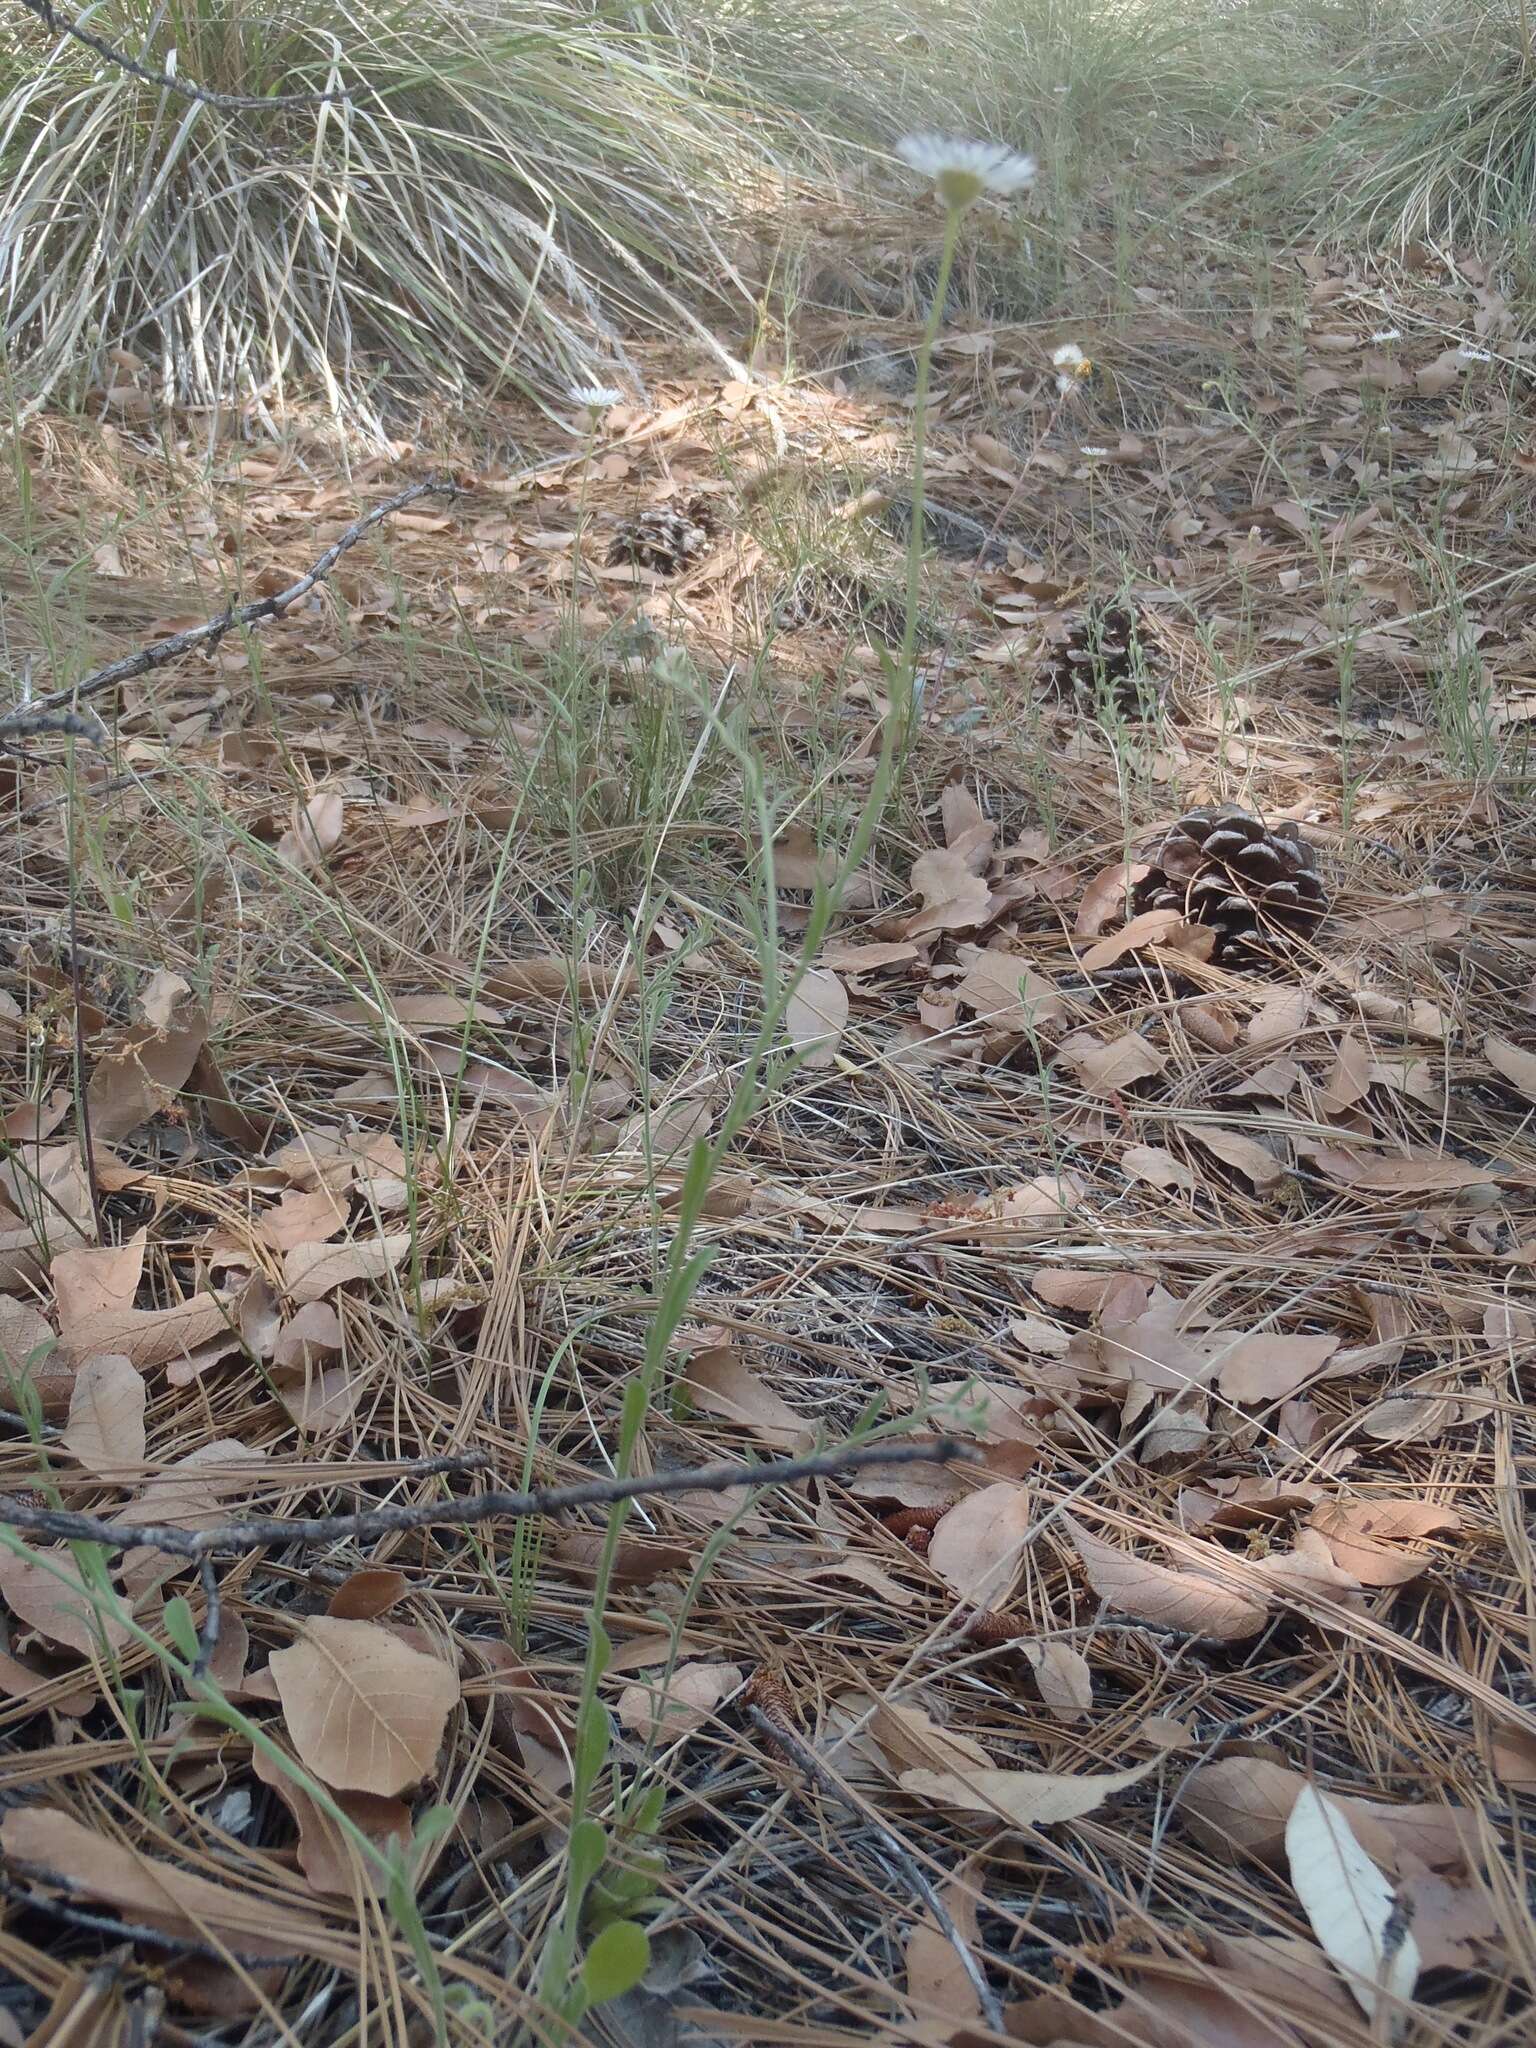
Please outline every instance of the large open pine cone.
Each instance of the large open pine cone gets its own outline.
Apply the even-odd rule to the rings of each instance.
[[[1090,710],[1112,701],[1124,715],[1134,716],[1146,709],[1142,699],[1158,695],[1157,686],[1148,671],[1135,612],[1130,607],[1098,601],[1057,629],[1045,650],[1036,676],[1046,690],[1062,699],[1084,703]]]
[[[1237,805],[1194,809],[1180,818],[1148,856],[1152,870],[1134,890],[1134,910],[1175,909],[1187,918],[1216,928],[1218,956],[1311,933],[1327,911],[1315,851],[1292,822],[1270,826]]]

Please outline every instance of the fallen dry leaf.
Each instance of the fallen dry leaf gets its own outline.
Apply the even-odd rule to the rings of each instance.
[[[1339,1348],[1338,1335],[1293,1335],[1275,1332],[1259,1332],[1239,1338],[1229,1343],[1218,1342],[1217,1384],[1225,1397],[1240,1404],[1284,1400],[1317,1374]]]
[[[354,1240],[342,1244],[306,1243],[291,1248],[283,1258],[284,1291],[299,1304],[315,1303],[336,1289],[356,1282],[382,1279],[395,1271],[411,1251],[412,1233],[404,1231],[364,1240]]]
[[[964,858],[948,849],[936,849],[922,855],[914,864],[910,884],[924,906],[905,921],[904,931],[908,939],[933,932],[972,930],[987,917],[992,895],[985,879],[973,871]]]
[[[1090,880],[1082,898],[1074,928],[1076,938],[1095,938],[1112,918],[1126,914],[1132,889],[1151,872],[1149,866],[1141,862],[1121,863],[1102,870]]]
[[[679,1663],[664,1689],[659,1678],[654,1685],[638,1681],[625,1688],[616,1708],[620,1724],[643,1740],[673,1741],[706,1723],[725,1698],[743,1685],[743,1671],[732,1663]]]
[[[1081,1818],[1095,1811],[1108,1797],[1137,1783],[1159,1765],[1155,1757],[1121,1772],[1082,1775],[1000,1769],[939,1772],[919,1768],[902,1773],[899,1781],[903,1790],[946,1807],[998,1819],[1016,1827],[1043,1827]]]
[[[136,1851],[89,1828],[62,1812],[34,1805],[10,1812],[0,1825],[0,1850],[15,1864],[40,1866],[68,1880],[84,1898],[106,1903],[133,1920],[155,1924],[195,1943],[212,1936],[247,1954],[278,1955],[293,1951],[332,1961],[339,1944],[314,1914],[279,1904],[264,1892],[248,1892],[216,1883]]]
[[[1391,1546],[1409,1540],[1459,1531],[1462,1522],[1454,1510],[1411,1499],[1390,1498],[1359,1501],[1323,1501],[1312,1510],[1311,1526],[1324,1538],[1336,1564],[1367,1586],[1403,1585],[1422,1574],[1434,1560],[1429,1553],[1398,1550]]]
[[[960,1599],[986,1609],[1004,1607],[1022,1568],[1023,1548],[1032,1520],[1031,1496],[1017,1485],[1001,1482],[978,1489],[949,1509],[932,1533],[927,1560]]]
[[[261,1749],[252,1751],[251,1763],[257,1778],[277,1793],[300,1831],[296,1851],[299,1867],[315,1891],[325,1897],[355,1898],[360,1894],[382,1897],[388,1882],[385,1871],[356,1849],[334,1820],[306,1790],[304,1784]],[[412,1837],[411,1807],[402,1799],[352,1791],[333,1790],[332,1796],[349,1821],[384,1854],[405,1849]]]
[[[849,1017],[849,997],[846,987],[834,973],[814,968],[806,971],[788,1002],[783,1028],[790,1046],[801,1055],[801,1065],[812,1068],[830,1067],[835,1061],[837,1046]]]
[[[1135,1082],[1161,1075],[1167,1064],[1166,1057],[1139,1034],[1132,1031],[1104,1044],[1088,1031],[1073,1033],[1062,1041],[1060,1053],[1077,1074],[1084,1089],[1091,1094],[1110,1096]]]
[[[302,805],[294,803],[289,825],[278,840],[276,850],[279,859],[305,872],[318,868],[340,840],[345,822],[345,807],[341,796],[333,792],[319,792]]]
[[[66,1546],[43,1547],[22,1544],[16,1549],[0,1545],[0,1593],[14,1621],[50,1641],[88,1657],[98,1655],[104,1645],[111,1650],[121,1649],[132,1637],[128,1626],[114,1614],[111,1603],[94,1599],[72,1550]]]
[[[450,1714],[460,1697],[458,1674],[438,1657],[422,1654],[379,1623],[313,1616],[302,1623],[299,1641],[268,1659],[289,1733],[304,1766],[332,1789],[396,1796],[432,1773]]]
[[[1138,1559],[1089,1534],[1068,1517],[1062,1519],[1082,1560],[1089,1584],[1112,1611],[1209,1640],[1234,1641],[1255,1634],[1267,1619],[1268,1609],[1264,1602],[1191,1571],[1179,1571]]]
[[[121,1483],[137,1476],[145,1458],[145,1414],[147,1391],[144,1378],[125,1355],[106,1353],[88,1358],[78,1369],[71,1394],[68,1421],[61,1437],[62,1445],[89,1471],[107,1482]]]
[[[687,1360],[681,1380],[699,1406],[707,1412],[747,1426],[753,1434],[772,1445],[795,1454],[804,1454],[815,1442],[815,1432],[771,1388],[753,1374],[732,1345],[714,1345],[693,1353]]]

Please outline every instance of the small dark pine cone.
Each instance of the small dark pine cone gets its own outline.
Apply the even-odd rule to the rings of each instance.
[[[680,505],[651,506],[621,521],[615,531],[607,555],[608,566],[631,564],[647,568],[662,576],[675,576],[695,564],[707,549],[715,528],[707,502],[699,497]]]
[[[1143,698],[1154,688],[1143,660],[1137,617],[1129,607],[1095,603],[1071,620],[1048,647],[1037,674],[1045,690],[1063,700],[1083,702],[1090,708],[1112,701],[1123,714],[1136,715],[1143,709]]]
[[[1152,869],[1134,891],[1133,910],[1174,909],[1191,921],[1213,926],[1217,933],[1216,955],[1228,957],[1312,934],[1326,913],[1327,903],[1314,849],[1289,821],[1269,828],[1260,818],[1235,805],[1191,810],[1175,823],[1160,843],[1146,854]]]

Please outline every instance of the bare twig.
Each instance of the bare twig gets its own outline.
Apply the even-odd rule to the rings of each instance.
[[[112,1553],[147,1546],[199,1563],[208,1555],[241,1555],[283,1544],[322,1545],[349,1539],[364,1542],[432,1526],[461,1526],[488,1521],[553,1516],[570,1510],[680,1493],[760,1489],[881,1466],[974,1461],[978,1455],[972,1446],[945,1437],[931,1443],[872,1444],[776,1463],[727,1463],[626,1479],[596,1479],[559,1489],[488,1491],[464,1497],[311,1518],[248,1518],[193,1531],[170,1525],[132,1525],[66,1510],[40,1508],[0,1495],[0,1522],[57,1541],[98,1543]]]
[[[986,1980],[984,1971],[925,1873],[900,1838],[882,1822],[873,1809],[842,1782],[793,1729],[749,1703],[746,1712],[761,1734],[777,1749],[789,1755],[810,1780],[869,1826],[929,1911],[940,1931],[954,1948],[976,1995],[987,2024],[1000,2035],[1007,2033],[1001,2002]]]
[[[163,71],[153,71],[78,23],[59,14],[48,0],[20,0],[20,4],[53,32],[70,37],[139,81],[192,101],[227,111],[249,111],[350,101],[352,95],[349,88],[272,95],[236,95],[217,92]]]
[[[460,487],[447,479],[431,479],[395,494],[348,527],[301,578],[278,594],[228,609],[225,613],[155,643],[91,673],[67,689],[57,691],[6,718],[0,718],[0,737],[44,729],[33,723],[38,716],[72,708],[78,701],[165,666],[198,649],[215,647],[233,628],[258,625],[282,616],[328,576],[342,556],[391,514],[426,496],[455,497]]]

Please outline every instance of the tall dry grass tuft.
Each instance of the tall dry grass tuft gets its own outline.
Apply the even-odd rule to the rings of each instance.
[[[0,32],[0,228],[4,331],[32,396],[111,381],[109,351],[123,347],[154,363],[169,395],[207,400],[319,376],[335,398],[361,403],[387,386],[456,391],[562,384],[621,352],[614,323],[633,333],[662,316],[700,331],[694,311],[730,288],[714,234],[771,159],[765,130],[729,81],[708,73],[668,31],[546,0],[495,6],[484,0],[328,0],[250,9],[239,0],[111,0],[91,12],[91,29],[146,65],[221,92],[259,97],[345,90],[343,101],[230,112],[149,85],[24,16]]]

